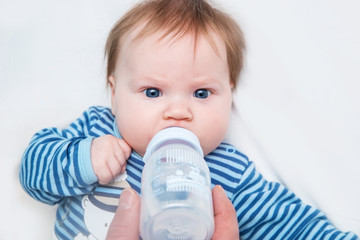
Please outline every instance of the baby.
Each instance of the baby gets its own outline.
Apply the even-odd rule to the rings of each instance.
[[[144,165],[142,157],[151,138],[160,130],[175,126],[188,129],[198,137],[211,173],[212,186],[221,185],[236,210],[241,239],[358,239],[353,233],[343,233],[336,229],[318,209],[304,204],[291,192],[279,183],[267,182],[243,153],[231,145],[222,142],[228,129],[232,103],[232,92],[236,87],[243,62],[244,40],[238,25],[226,14],[212,7],[204,0],[149,0],[138,4],[114,25],[106,44],[107,68],[107,80],[111,90],[111,109],[104,107],[91,107],[66,129],[48,128],[35,134],[23,156],[20,172],[20,180],[25,190],[33,197],[45,203],[58,205],[54,234],[57,239],[104,239],[117,205],[116,201],[124,188],[129,187],[140,193],[141,176]],[[121,174],[122,180],[114,181]]]

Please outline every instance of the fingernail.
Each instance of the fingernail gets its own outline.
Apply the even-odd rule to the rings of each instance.
[[[222,186],[220,185],[216,185],[215,187],[221,191],[224,192],[224,190]]]
[[[122,210],[129,209],[133,206],[132,205],[134,193],[132,190],[128,189],[124,189],[120,195],[120,196],[119,202],[118,209]]]

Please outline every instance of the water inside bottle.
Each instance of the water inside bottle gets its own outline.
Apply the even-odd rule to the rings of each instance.
[[[144,209],[142,217],[144,224],[142,230],[144,239],[176,239],[180,240],[191,239],[210,239],[213,228],[213,215],[211,191],[210,186],[209,170],[205,161],[199,153],[195,150],[191,144],[183,144],[183,142],[173,142],[170,144],[164,144],[157,148],[152,152],[151,157],[146,163],[143,173],[143,179],[147,179],[147,181],[142,181],[142,193],[146,198],[146,204],[143,205]]]

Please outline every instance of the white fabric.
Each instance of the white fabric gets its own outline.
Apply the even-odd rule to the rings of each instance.
[[[360,107],[360,75],[357,66],[360,62],[360,18],[358,11],[360,5],[356,0],[336,1],[290,1],[212,0],[218,5],[237,19],[244,30],[248,47],[244,72],[241,77],[242,82],[234,97],[237,113],[233,118],[228,138],[252,159],[267,178],[281,181],[306,201],[322,209],[340,229],[353,231],[360,235]],[[61,1],[56,3],[44,0],[32,1],[19,0],[13,1],[0,0],[0,151],[2,155],[0,162],[2,189],[0,207],[3,214],[0,226],[0,239],[51,239],[55,208],[35,201],[25,194],[18,181],[18,167],[21,156],[32,135],[42,128],[52,126],[64,126],[76,118],[90,105],[109,105],[109,97],[105,87],[103,49],[107,34],[113,24],[132,4],[135,0],[107,1]]]

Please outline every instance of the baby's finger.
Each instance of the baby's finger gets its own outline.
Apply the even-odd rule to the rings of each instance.
[[[119,160],[117,157],[114,156],[110,159],[108,159],[107,164],[110,170],[112,177],[112,179],[118,175],[122,170],[124,165],[125,167],[126,165],[126,160],[123,159],[123,158]]]
[[[122,169],[121,169],[120,173],[122,173],[126,171],[126,165],[127,164],[123,165]]]
[[[107,184],[112,181],[113,177],[112,172],[111,174],[111,170],[108,165],[109,164],[104,164],[102,168],[98,170],[97,176],[100,184]]]
[[[118,143],[121,148],[122,149],[126,160],[130,157],[131,152],[131,148],[126,141],[122,139],[118,139]]]

